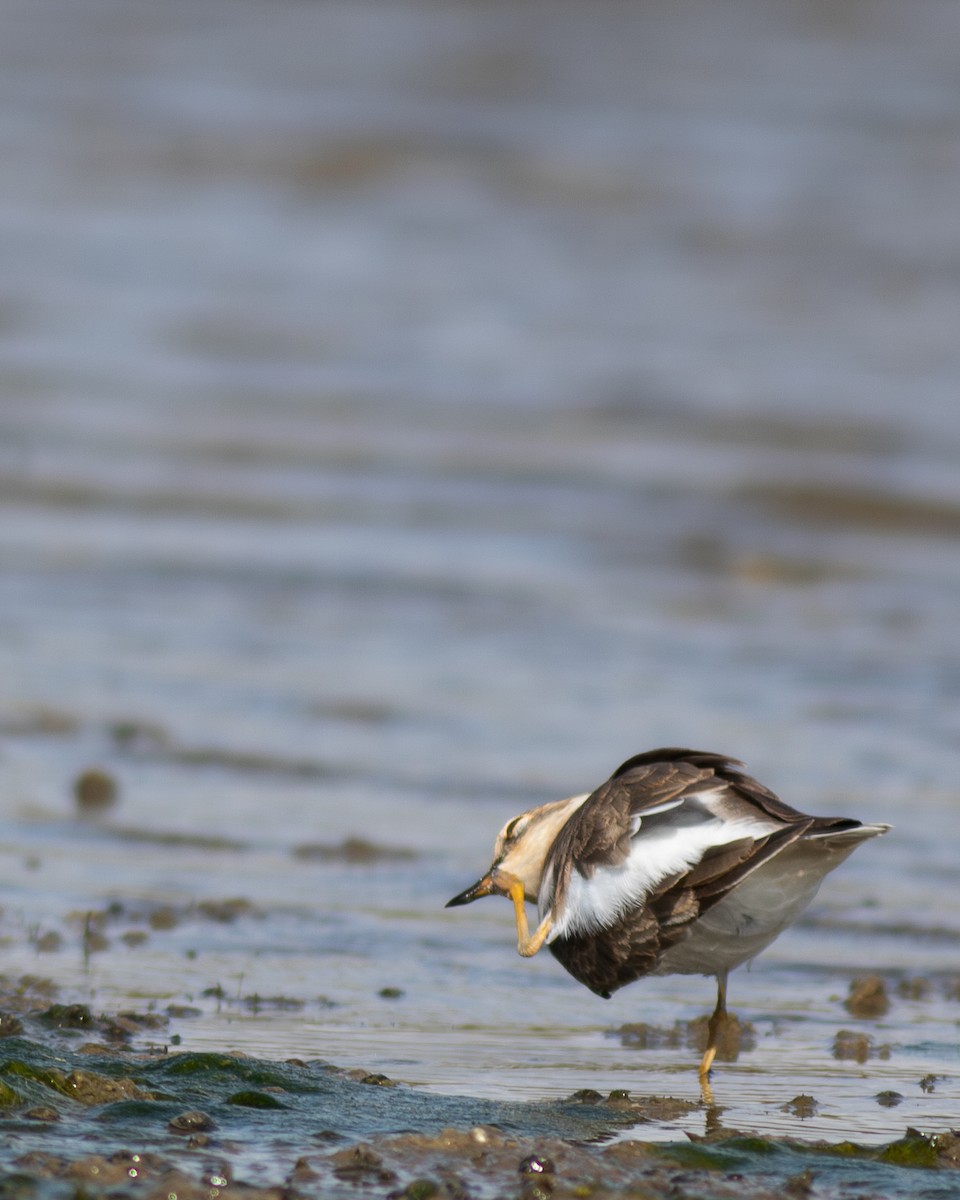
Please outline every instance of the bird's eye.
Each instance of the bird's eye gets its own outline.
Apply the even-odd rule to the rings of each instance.
[[[515,834],[517,826],[520,820],[520,817],[516,817],[509,821],[504,830],[504,839],[506,840],[511,838]]]

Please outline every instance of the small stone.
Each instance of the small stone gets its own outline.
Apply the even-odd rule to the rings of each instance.
[[[551,1175],[555,1173],[554,1163],[547,1157],[536,1154],[532,1154],[522,1160],[518,1168],[520,1175]]]
[[[293,1183],[303,1183],[315,1180],[319,1177],[318,1172],[313,1169],[308,1158],[302,1155],[295,1163],[291,1171],[288,1182]]]
[[[4,1038],[18,1036],[23,1032],[23,1026],[18,1017],[11,1013],[4,1012],[0,1012],[0,1038]]]
[[[215,1123],[211,1117],[201,1111],[191,1110],[171,1119],[168,1123],[168,1129],[172,1132],[180,1134],[191,1134],[210,1131],[215,1128]]]
[[[39,1015],[39,1019],[46,1024],[59,1029],[91,1029],[95,1024],[94,1018],[90,1010],[86,1005],[76,1004],[63,1005],[58,1003],[52,1005]]]
[[[381,1156],[368,1145],[362,1143],[350,1148],[335,1152],[331,1157],[334,1173],[338,1178],[352,1182],[376,1181],[383,1183],[393,1182],[397,1177],[394,1172],[384,1168]]]
[[[336,1168],[364,1171],[378,1170],[382,1165],[382,1157],[367,1144],[361,1143],[353,1147],[335,1153],[331,1158]]]
[[[803,1119],[809,1118],[815,1115],[819,1107],[817,1101],[811,1096],[804,1094],[800,1094],[781,1106],[781,1110]]]
[[[25,1119],[45,1123],[54,1123],[60,1120],[60,1114],[53,1107],[45,1105],[38,1105],[25,1110],[22,1115]]]
[[[904,1098],[902,1094],[893,1090],[886,1090],[878,1093],[875,1098],[877,1102],[880,1106],[890,1108],[898,1106]]]
[[[96,1106],[121,1100],[152,1099],[151,1094],[138,1087],[132,1079],[110,1077],[87,1071],[74,1070],[65,1075],[61,1090],[82,1104],[89,1106]]]
[[[939,1165],[954,1168],[960,1167],[960,1134],[953,1131],[934,1135],[932,1139],[936,1150]]]

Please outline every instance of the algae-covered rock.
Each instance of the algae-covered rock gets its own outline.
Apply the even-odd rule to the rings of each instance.
[[[115,1078],[81,1070],[73,1070],[64,1076],[62,1090],[64,1094],[69,1096],[85,1106],[95,1106],[129,1099],[144,1100],[154,1099],[152,1094],[139,1087],[131,1078]]]
[[[212,1118],[207,1114],[198,1110],[193,1110],[183,1113],[171,1119],[168,1123],[168,1129],[174,1133],[187,1135],[198,1133],[208,1132],[216,1127]]]
[[[938,1153],[935,1140],[912,1129],[908,1129],[906,1134],[903,1138],[884,1147],[878,1156],[881,1161],[905,1167],[925,1167],[930,1168],[938,1166]]]
[[[92,1029],[96,1024],[95,1019],[88,1006],[81,1004],[65,1004],[55,1003],[38,1015],[38,1019],[45,1024],[55,1029],[84,1030]]]

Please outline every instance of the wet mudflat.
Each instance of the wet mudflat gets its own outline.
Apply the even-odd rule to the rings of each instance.
[[[416,1198],[515,1195],[524,1197],[693,1194],[769,1196],[787,1194],[943,1196],[957,1194],[953,1173],[960,1167],[960,1134],[908,1132],[891,1144],[876,1146],[766,1138],[724,1126],[724,1107],[660,1097],[583,1090],[559,1101],[521,1102],[436,1095],[398,1084],[381,1073],[343,1070],[320,1060],[273,1062],[235,1053],[187,1052],[170,1045],[167,1019],[154,1013],[96,1014],[84,1005],[51,1001],[52,986],[36,978],[4,983],[0,1049],[0,1185],[8,1196],[146,1195],[209,1198],[226,1193],[319,1196],[381,1195]],[[645,1129],[699,1108],[707,1130],[684,1143],[658,1144],[645,1140]]]
[[[171,1197],[261,1187],[320,1195],[704,1194],[957,1195],[951,1130],[960,1124],[957,747],[960,743],[960,445],[955,248],[960,243],[956,10],[948,4],[699,3],[348,3],[224,0],[132,7],[123,0],[27,0],[7,6],[0,52],[4,120],[0,121],[0,628],[0,1160],[6,1189],[50,1197],[132,1190]],[[893,824],[831,877],[804,918],[729,986],[738,1036],[720,1054],[708,1105],[695,1080],[711,980],[649,979],[600,1002],[544,956],[517,958],[509,905],[492,900],[457,913],[442,906],[485,868],[496,829],[527,806],[596,786],[629,754],[660,744],[730,752],[797,808]]]

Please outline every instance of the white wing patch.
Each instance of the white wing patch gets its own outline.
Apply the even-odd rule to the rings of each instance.
[[[626,861],[617,867],[597,867],[588,879],[575,869],[571,872],[562,912],[554,912],[554,924],[547,941],[574,934],[589,934],[616,924],[626,912],[642,907],[647,895],[666,877],[692,868],[709,849],[746,837],[761,838],[782,827],[782,823],[756,816],[731,820],[711,813],[711,800],[722,797],[722,788],[715,792],[700,792],[694,805],[688,805],[683,814],[686,820],[664,820],[646,823],[647,816],[676,809],[684,804],[684,797],[644,813],[633,835],[631,851]],[[692,821],[688,818],[693,811],[701,819]]]

